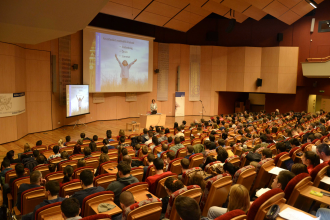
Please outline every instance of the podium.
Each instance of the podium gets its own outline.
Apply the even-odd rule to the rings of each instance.
[[[165,127],[166,118],[166,114],[154,114],[152,115],[140,115],[140,120],[141,128],[148,128],[149,130],[150,125],[154,127],[155,126],[163,126]]]

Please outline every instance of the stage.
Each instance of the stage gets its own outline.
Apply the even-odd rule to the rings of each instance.
[[[66,126],[50,131],[46,131],[37,133],[29,134],[22,138],[16,141],[0,145],[0,162],[9,150],[15,150],[15,158],[18,152],[23,152],[23,147],[25,143],[29,143],[31,147],[34,147],[36,142],[39,140],[43,140],[43,145],[47,146],[54,143],[57,143],[61,137],[65,143],[65,136],[70,135],[72,141],[77,141],[80,137],[80,133],[84,132],[86,136],[92,138],[93,135],[98,135],[99,138],[106,138],[106,130],[112,130],[112,136],[114,137],[118,136],[119,130],[124,129],[126,134],[138,133],[139,134],[143,132],[143,127],[141,126],[139,131],[131,132],[133,131],[126,131],[126,123],[133,121],[139,121],[139,118],[128,118],[130,119],[125,119],[106,121],[101,121],[93,122],[86,124],[87,126],[80,125],[73,130],[73,126]],[[165,127],[173,128],[174,122],[178,122],[180,126],[185,119],[188,125],[196,119],[200,122],[201,116],[186,116],[182,117],[166,116],[166,120]],[[209,116],[204,116],[204,119],[209,119]]]

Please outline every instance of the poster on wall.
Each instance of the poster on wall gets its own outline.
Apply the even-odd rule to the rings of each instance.
[[[175,117],[181,116],[185,116],[185,92],[176,92],[175,95]]]
[[[137,97],[136,92],[126,92],[126,102],[130,102],[137,101]]]
[[[201,47],[199,46],[190,46],[190,64],[189,83],[189,101],[199,101],[200,99],[200,73],[201,69],[200,65],[201,61]]]
[[[21,92],[23,93],[8,93],[0,94],[0,117],[6,117],[11,116],[18,115],[25,112],[25,92]]]

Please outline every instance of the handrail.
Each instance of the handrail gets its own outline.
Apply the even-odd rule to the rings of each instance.
[[[321,62],[321,63],[325,62],[330,61],[330,56],[326,56],[328,57],[318,58],[308,58],[306,59],[308,63],[309,62],[315,62],[313,63],[317,62]]]

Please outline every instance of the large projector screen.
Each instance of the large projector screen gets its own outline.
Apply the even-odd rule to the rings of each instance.
[[[89,114],[89,86],[87,85],[66,85],[66,99],[67,117],[71,117],[85,114]]]
[[[153,60],[153,38],[104,29],[91,27],[86,27],[83,31],[83,83],[90,85],[89,90],[91,93],[98,92],[152,92]]]

